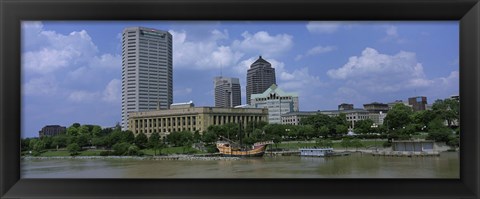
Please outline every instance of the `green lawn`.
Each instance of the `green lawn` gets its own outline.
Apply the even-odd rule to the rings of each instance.
[[[70,154],[68,151],[64,150],[61,150],[57,151],[47,151],[41,154],[40,156],[47,157],[66,156],[70,156]],[[105,150],[84,150],[86,151],[82,151],[76,156],[98,156],[101,154],[99,153]]]

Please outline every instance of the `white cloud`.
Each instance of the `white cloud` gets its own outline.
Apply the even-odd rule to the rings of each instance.
[[[203,41],[187,41],[188,37],[187,32],[183,31],[179,32],[171,30],[169,31],[173,36],[173,52],[174,67],[194,69],[213,69],[223,67],[230,67],[237,62],[243,55],[242,53],[234,51],[228,46],[223,46],[218,44],[218,40],[229,38],[227,31],[221,32],[217,30],[212,31],[211,37]]]
[[[108,83],[103,92],[103,95],[102,100],[103,100],[107,102],[120,102],[121,96],[121,81],[118,79],[113,79]]]
[[[309,21],[306,26],[307,30],[311,33],[315,33],[328,34],[336,32],[341,26],[342,24],[342,22],[326,21]]]
[[[183,96],[191,94],[193,90],[191,89],[193,88],[183,88],[181,89],[177,89],[173,91],[175,96],[177,96],[182,95]]]
[[[380,41],[385,42],[395,42],[399,44],[407,42],[406,41],[405,39],[400,37],[400,35],[396,26],[390,25],[388,26],[386,26],[385,29],[386,36]]]
[[[297,61],[305,57],[310,56],[322,54],[336,50],[338,48],[335,46],[322,46],[318,45],[320,46],[316,46],[308,50],[305,54],[306,55],[297,55],[295,59]]]
[[[280,55],[290,49],[293,45],[293,36],[287,34],[283,34],[271,35],[265,31],[260,31],[254,34],[252,34],[246,31],[247,32],[242,33],[243,40],[235,40],[232,45],[234,49],[243,51],[255,54],[262,55],[265,57],[275,57]]]
[[[56,81],[54,76],[45,76],[43,77],[30,79],[28,82],[24,83],[22,88],[23,90],[23,94],[30,96],[41,95],[54,95],[58,89],[58,84]]]
[[[24,84],[25,94],[50,95],[53,91],[61,93],[70,93],[66,95],[69,100],[77,102],[82,101],[87,101],[93,97],[101,97],[101,88],[95,85],[104,83],[105,75],[115,74],[121,66],[121,56],[114,54],[101,54],[86,30],[74,31],[68,34],[63,34],[53,31],[45,30],[42,22],[23,22],[22,27],[22,72],[27,83]],[[75,88],[70,87],[74,85]]]
[[[353,89],[359,92],[380,93],[391,93],[401,91],[412,91],[417,89],[424,90],[432,89],[439,86],[439,84],[443,82],[445,86],[459,80],[455,73],[446,78],[428,79],[424,73],[422,64],[417,61],[415,53],[402,51],[394,55],[381,54],[376,49],[368,48],[362,51],[361,56],[352,56],[345,65],[337,69],[328,70],[327,74],[332,78],[344,81],[346,87]]]
[[[68,99],[73,102],[83,103],[86,102],[90,102],[95,100],[100,96],[98,92],[91,92],[83,90],[79,90],[81,91],[75,91],[71,92],[68,96]]]
[[[308,68],[304,67],[306,68],[303,68],[297,69],[290,73],[286,71],[282,71],[280,74],[281,86],[287,90],[292,90],[301,92],[308,90],[315,89],[324,85],[318,76],[311,75]]]

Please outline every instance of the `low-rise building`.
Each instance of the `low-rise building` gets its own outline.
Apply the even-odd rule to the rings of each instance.
[[[268,122],[272,124],[281,124],[281,115],[290,112],[294,112],[299,110],[298,97],[297,93],[287,93],[282,90],[278,88],[276,84],[272,84],[266,91],[261,94],[252,94],[250,102],[252,108],[267,108],[269,113],[268,118]]]
[[[353,109],[349,110],[330,110],[320,111],[320,113],[325,114],[332,117],[335,117],[343,113],[346,115],[346,119],[350,124],[349,128],[355,128],[355,122],[362,120],[369,119],[369,112],[363,109]]]
[[[164,136],[172,132],[185,131],[199,132],[202,133],[211,125],[221,125],[231,123],[239,124],[241,121],[245,126],[249,122],[268,121],[268,110],[259,108],[233,108],[211,107],[194,107],[192,102],[191,104],[178,104],[178,107],[173,104],[172,108],[164,110],[156,110],[130,113],[129,118],[129,129],[136,135],[139,133],[144,133],[148,136],[152,133],[157,132]]]
[[[46,125],[46,126],[42,128],[39,132],[39,137],[50,136],[54,136],[65,133],[66,131],[66,127],[58,125]]]
[[[307,116],[315,115],[321,113],[318,111],[298,111],[294,112],[290,112],[281,115],[281,124],[294,125],[299,125],[302,118],[309,117]]]

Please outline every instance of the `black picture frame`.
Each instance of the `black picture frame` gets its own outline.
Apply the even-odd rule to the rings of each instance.
[[[479,180],[480,156],[479,152],[480,72],[480,6],[477,0],[176,0],[115,0],[0,0],[0,136],[0,198],[7,198],[479,198],[480,193]],[[20,179],[20,125],[21,103],[20,82],[21,78],[20,59],[20,24],[21,20],[383,20],[456,20],[460,22],[460,95],[461,125],[460,179],[173,179],[25,179]]]

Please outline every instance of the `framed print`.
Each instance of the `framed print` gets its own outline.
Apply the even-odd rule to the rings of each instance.
[[[99,197],[154,198],[184,197],[189,198],[235,197],[242,198],[332,198],[373,197],[410,198],[420,197],[443,198],[477,198],[479,193],[478,176],[478,100],[479,6],[477,1],[334,1],[255,1],[39,1],[1,2],[1,115],[1,196],[5,198]]]

